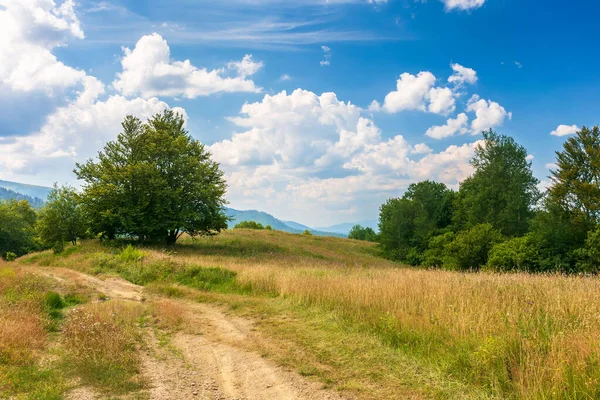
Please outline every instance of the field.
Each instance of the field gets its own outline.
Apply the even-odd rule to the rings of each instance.
[[[17,343],[0,342],[0,374],[1,380],[0,397],[70,398],[83,389],[125,398],[160,398],[145,350],[156,340],[161,362],[194,361],[193,355],[186,355],[186,345],[199,334],[211,343],[195,342],[198,347],[249,362],[269,362],[296,377],[272,379],[311,386],[311,399],[322,395],[361,399],[413,398],[466,399],[504,398],[519,399],[600,399],[600,282],[597,278],[514,274],[470,274],[406,268],[381,258],[374,244],[343,239],[288,234],[274,231],[230,230],[214,238],[185,239],[170,249],[107,246],[93,240],[65,250],[64,254],[37,253],[0,266],[0,311],[3,321],[20,321],[32,339]],[[240,338],[217,331],[225,322],[238,328]],[[0,323],[0,338],[15,337],[11,323]],[[109,327],[105,331],[81,332],[78,327],[93,326],[96,321]],[[49,306],[48,292],[57,292],[61,307]],[[90,355],[88,349],[112,347],[113,351]],[[41,386],[55,397],[35,397]],[[215,379],[226,399],[233,393]],[[256,398],[277,398],[248,390]],[[297,398],[285,390],[280,397]],[[128,286],[111,275],[128,280]],[[274,376],[283,372],[269,367]],[[204,325],[195,317],[212,321]]]

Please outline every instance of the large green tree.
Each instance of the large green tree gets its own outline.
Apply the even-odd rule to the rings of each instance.
[[[531,162],[527,160],[527,151],[512,138],[490,130],[483,133],[484,143],[477,146],[474,157],[471,163],[475,170],[474,174],[461,183],[457,201],[455,220],[457,228],[464,229],[480,224],[490,224],[506,236],[522,236],[529,230],[529,223],[534,214],[534,210],[540,198],[540,194],[537,186],[539,182],[533,175],[531,167]]]
[[[562,151],[556,151],[556,169],[551,172],[552,184],[549,189],[549,199],[552,203],[573,214],[573,218],[580,218],[592,224],[600,223],[600,128],[597,126],[591,129],[584,127],[572,137],[568,138],[563,145]]]
[[[6,259],[7,253],[13,253],[18,256],[23,255],[31,251],[36,250],[38,246],[35,239],[35,225],[37,217],[36,212],[26,200],[16,201],[18,200],[10,200],[6,201],[0,201],[0,256]]]
[[[223,212],[226,184],[218,164],[211,160],[210,154],[201,143],[191,137],[186,130],[183,117],[170,109],[144,123],[136,117],[128,116],[122,124],[123,130],[115,141],[108,143],[99,154],[97,160],[89,160],[83,164],[77,164],[75,171],[78,178],[84,181],[83,203],[94,231],[110,238],[120,234],[135,236],[142,240],[161,241],[171,245],[185,232],[191,235],[212,234],[226,228],[227,218]]]
[[[36,229],[43,244],[53,247],[57,251],[62,250],[64,242],[71,242],[74,246],[77,242],[77,239],[83,237],[86,232],[86,224],[81,204],[81,200],[79,195],[74,188],[68,186],[60,187],[55,185],[53,189],[49,194],[46,203],[40,211]]]

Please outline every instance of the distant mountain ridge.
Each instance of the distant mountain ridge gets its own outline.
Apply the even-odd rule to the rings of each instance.
[[[350,230],[356,223],[344,223],[335,225],[328,227],[312,228],[306,225],[291,221],[285,221],[278,219],[272,215],[265,212],[254,210],[238,210],[226,207],[225,212],[231,219],[228,224],[229,228],[233,228],[237,223],[244,221],[252,221],[266,225],[270,225],[273,229],[293,233],[301,233],[308,229],[313,234],[319,236],[324,236],[347,237]],[[30,203],[36,207],[40,207],[46,199],[52,188],[50,187],[31,185],[0,180],[0,191],[0,199],[28,199]],[[363,221],[357,223],[365,227],[369,226],[377,231],[377,221]]]

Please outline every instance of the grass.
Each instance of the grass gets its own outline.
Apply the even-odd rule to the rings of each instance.
[[[95,242],[87,243],[65,257],[47,253],[26,257],[20,262],[73,267],[89,272],[118,274],[135,283],[146,285],[154,292],[169,297],[198,296],[184,287],[204,291],[203,300],[226,302],[234,311],[257,318],[261,330],[271,340],[263,344],[263,353],[309,376],[315,376],[327,385],[368,398],[428,398],[600,399],[600,279],[562,276],[538,276],[522,274],[474,274],[405,268],[379,257],[374,244],[342,239],[287,234],[279,232],[234,230],[212,238],[186,239],[168,251],[159,248],[131,249],[108,249]],[[177,320],[164,323],[177,326]]]

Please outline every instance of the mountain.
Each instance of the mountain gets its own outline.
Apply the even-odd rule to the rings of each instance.
[[[353,226],[357,225],[361,225],[363,227],[369,227],[378,232],[378,220],[365,220],[361,221],[352,223],[345,223],[337,224],[332,226],[324,227],[319,227],[315,228],[316,230],[323,231],[331,232],[339,234],[348,235]]]
[[[0,200],[25,200],[29,202],[31,206],[38,209],[42,207],[45,201],[37,197],[33,197],[19,193],[9,189],[3,188],[5,187],[0,187]]]
[[[33,198],[37,198],[45,201],[48,195],[52,189],[51,187],[39,186],[31,185],[0,180],[0,188],[4,188],[10,190],[19,194],[29,196]]]
[[[226,214],[232,219],[228,224],[229,228],[233,228],[237,223],[245,221],[252,221],[266,225],[270,225],[273,229],[296,234],[301,233],[308,229],[314,235],[319,236],[323,236],[346,237],[347,235],[341,234],[334,232],[330,232],[312,229],[307,226],[291,221],[282,221],[265,212],[254,210],[247,210],[243,211],[230,208],[225,208]]]
[[[303,231],[307,230],[312,231],[313,229],[305,225],[292,221],[283,221],[285,224],[295,230],[302,231]]]

